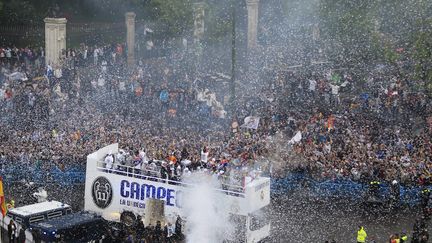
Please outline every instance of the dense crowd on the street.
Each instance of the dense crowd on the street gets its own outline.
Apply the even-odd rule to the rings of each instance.
[[[364,88],[356,95],[350,95],[349,89],[354,89],[354,85],[360,80],[347,75],[339,81],[342,85],[330,84],[327,88],[319,78],[317,84],[313,78],[309,80],[309,90],[296,90],[294,96],[305,96],[309,99],[320,104],[330,104],[330,107],[323,109],[318,106],[307,104],[313,112],[303,119],[299,119],[293,115],[298,123],[297,129],[302,132],[302,142],[295,145],[293,149],[302,161],[309,161],[302,165],[316,177],[321,178],[348,178],[365,181],[376,180],[391,181],[395,180],[408,184],[417,184],[424,185],[429,183],[430,171],[430,161],[432,150],[430,133],[432,128],[430,99],[422,92],[412,92],[411,86],[417,85],[412,80],[403,80],[396,75],[384,77],[372,75],[367,80]],[[291,87],[291,92],[297,87]],[[326,88],[330,89],[327,94]]]
[[[415,91],[422,83],[404,78],[395,71],[374,70],[361,74],[355,70],[300,70],[274,71],[270,78],[261,78],[267,83],[259,93],[245,99],[247,91],[243,91],[231,112],[225,117],[221,108],[215,109],[214,102],[202,99],[205,94],[222,103],[225,97],[214,90],[204,92],[209,82],[186,66],[182,53],[176,53],[166,58],[139,59],[133,68],[128,67],[123,44],[89,47],[85,45],[62,52],[60,65],[45,65],[44,49],[40,48],[0,48],[0,107],[1,111],[0,142],[1,163],[56,165],[62,169],[83,165],[87,155],[104,146],[116,142],[129,154],[142,162],[155,160],[166,161],[173,169],[172,176],[201,168],[212,171],[217,175],[227,172],[228,168],[258,168],[264,170],[270,169],[274,176],[283,176],[288,170],[299,169],[307,170],[314,178],[349,178],[355,180],[395,180],[408,184],[429,184],[432,152],[431,139],[432,114],[430,99],[423,90]],[[258,129],[240,128],[244,118],[251,115],[260,116]],[[281,154],[270,166],[257,162],[267,158],[273,158],[275,154]],[[283,138],[271,146],[277,137]],[[300,139],[290,138],[300,134]]]

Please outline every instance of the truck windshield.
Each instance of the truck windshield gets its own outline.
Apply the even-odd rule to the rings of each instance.
[[[105,235],[105,230],[106,228],[103,221],[99,222],[95,222],[78,225],[69,228],[65,228],[58,231],[57,234],[57,239],[58,237],[61,241],[72,242],[86,242],[98,240],[102,239],[102,236]]]

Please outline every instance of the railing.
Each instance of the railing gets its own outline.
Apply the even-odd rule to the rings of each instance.
[[[196,186],[196,184],[190,183],[185,182],[180,180],[171,180],[166,178],[162,178],[160,170],[137,169],[134,167],[124,165],[116,164],[115,167],[117,168],[106,168],[106,163],[102,162],[99,162],[97,168],[99,171],[107,173],[113,173],[119,175],[153,181],[186,187],[191,187]],[[243,197],[245,196],[244,191],[244,187],[237,185],[228,184],[221,182],[222,189],[220,188],[215,188],[215,190],[221,192],[234,196]]]
[[[68,35],[75,36],[91,35],[95,33],[117,33],[126,34],[126,27],[124,22],[118,22],[116,23],[68,23],[66,26]],[[11,36],[38,36],[43,37],[44,35],[45,27],[43,23],[38,24],[20,25],[0,25],[0,33],[4,35]]]

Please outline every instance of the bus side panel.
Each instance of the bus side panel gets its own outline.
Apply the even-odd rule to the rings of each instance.
[[[252,183],[246,187],[246,195],[247,201],[249,205],[248,210],[249,212],[253,212],[258,210],[270,204],[270,178],[261,177],[256,182]]]
[[[99,161],[103,161],[104,158],[109,152],[114,153],[118,152],[118,143],[112,144],[103,148],[87,156],[86,171],[85,192],[85,196],[84,209],[90,211],[102,213],[102,211],[93,203],[92,194],[92,188],[94,180],[98,177],[100,173],[97,169]]]
[[[123,211],[130,211],[140,215],[144,215],[146,199],[151,198],[161,199],[165,201],[165,213],[167,217],[173,217],[181,214],[183,192],[189,189],[188,187],[180,186],[153,180],[149,180],[120,174],[120,172],[107,172],[102,165],[98,165],[109,152],[115,153],[118,149],[118,144],[114,144],[103,148],[91,154],[87,158],[86,184],[85,187],[85,210],[95,212],[101,214],[106,220],[119,221],[120,215]],[[225,200],[230,206],[230,211],[236,214],[247,215],[249,207],[247,198],[225,194]],[[109,196],[109,202],[101,206],[94,197],[98,192]],[[101,188],[94,186],[96,183],[103,181]],[[103,191],[95,192],[99,188]]]
[[[109,173],[102,171],[95,171],[93,174],[94,179],[86,180],[85,210],[96,212],[101,214],[105,219],[109,220],[118,221],[121,213],[125,211],[130,211],[142,216],[145,211],[145,205],[147,201],[147,198],[156,198],[165,201],[165,212],[166,216],[173,216],[181,214],[181,199],[183,192],[186,188],[179,186],[169,184],[160,182],[144,180],[139,178],[129,177],[113,173]],[[109,193],[111,198],[108,206],[102,208],[97,205],[93,197],[92,186],[99,176],[104,177],[109,183],[112,191]]]

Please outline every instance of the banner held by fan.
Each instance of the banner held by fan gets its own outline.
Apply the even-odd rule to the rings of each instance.
[[[243,128],[253,129],[256,130],[258,128],[260,120],[260,117],[253,116],[249,116],[244,119],[244,124],[240,126]]]

